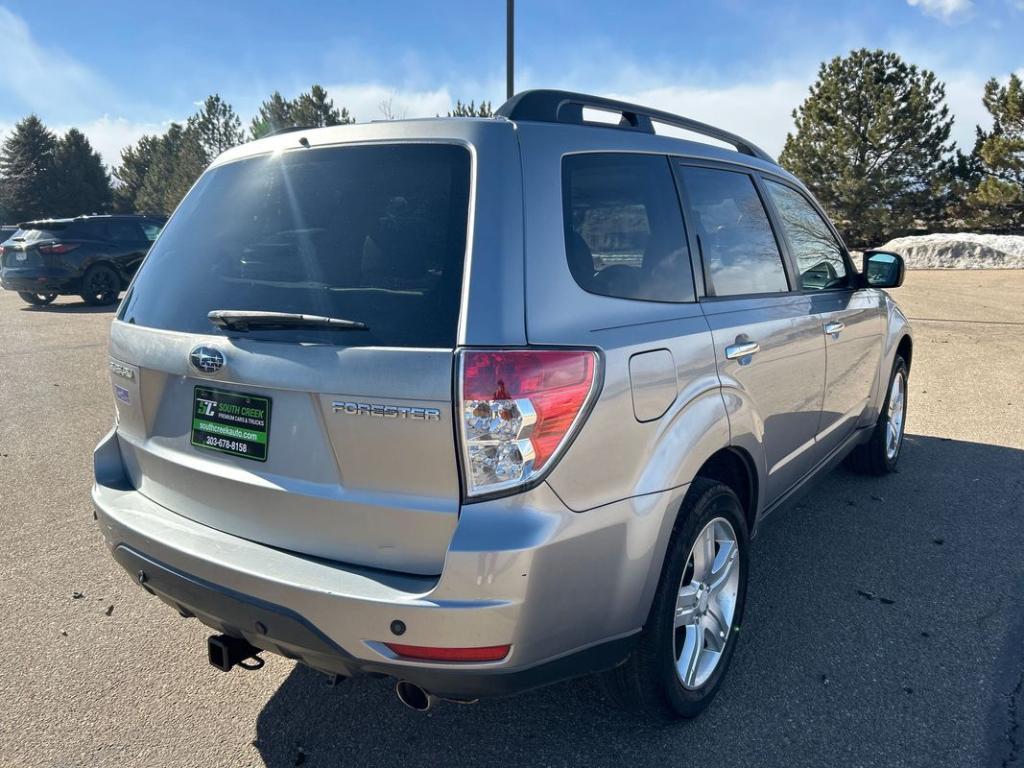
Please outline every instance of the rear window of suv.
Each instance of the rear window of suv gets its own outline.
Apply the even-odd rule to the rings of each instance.
[[[384,144],[376,145],[299,149],[237,161],[209,170],[186,197],[150,251],[120,312],[120,320],[144,326],[193,333],[234,335],[276,341],[310,341],[350,346],[447,347],[455,345],[465,256],[470,183],[470,155],[464,147],[448,144]],[[223,331],[211,325],[206,315],[217,309],[283,312],[343,318],[367,324],[368,331],[333,331],[314,329]]]
[[[65,226],[61,224],[48,225],[46,229],[32,227],[25,229],[20,229],[10,238],[13,240],[28,242],[32,242],[39,240],[57,239],[64,235]]]

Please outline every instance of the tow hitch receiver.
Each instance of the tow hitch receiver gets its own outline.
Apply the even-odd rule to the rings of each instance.
[[[228,672],[237,665],[245,669],[258,669],[263,666],[263,659],[258,656],[260,649],[252,645],[244,639],[225,635],[215,635],[208,638],[208,655],[210,664],[224,672]]]

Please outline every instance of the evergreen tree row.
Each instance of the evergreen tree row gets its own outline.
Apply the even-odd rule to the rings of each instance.
[[[17,124],[0,149],[0,222],[14,222],[35,216],[42,212],[55,216],[74,215],[85,212],[100,212],[109,209],[112,196],[110,177],[99,155],[80,131],[71,127],[64,136],[59,137],[47,128],[37,116],[31,115]]]
[[[918,231],[965,230],[1011,232],[1024,230],[1024,82],[1015,74],[1006,83],[990,80],[981,98],[992,119],[991,130],[978,129],[974,148],[965,154],[949,140],[953,121],[945,101],[945,86],[933,73],[905,62],[894,53],[861,49],[823,63],[805,101],[794,112],[794,131],[788,135],[779,162],[805,182],[836,222],[851,247],[876,246],[889,238]],[[111,177],[84,135],[75,128],[58,138],[34,115],[19,122],[0,148],[0,222],[14,222],[41,216],[67,216],[107,210],[170,213],[210,161],[229,147],[293,126],[320,127],[355,122],[346,108],[336,106],[321,85],[290,100],[275,91],[258,109],[246,131],[231,106],[214,93],[184,124],[172,123],[163,135],[148,135],[123,150]],[[493,114],[490,102],[457,102],[448,116],[487,117]]]
[[[33,114],[18,123],[0,147],[0,223],[21,221],[45,216],[60,217],[99,212],[141,212],[170,214],[208,164],[224,150],[283,128],[294,126],[320,127],[354,122],[347,109],[336,107],[323,87],[317,85],[290,101],[276,92],[261,105],[247,135],[235,110],[217,94],[207,97],[200,109],[183,123],[172,123],[163,135],[147,135],[123,150],[110,175],[82,132],[72,129],[59,139]]]

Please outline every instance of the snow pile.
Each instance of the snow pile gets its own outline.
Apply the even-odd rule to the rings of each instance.
[[[1024,235],[993,235],[968,233],[939,234],[895,238],[879,248],[902,255],[908,269],[991,269],[1024,268]]]

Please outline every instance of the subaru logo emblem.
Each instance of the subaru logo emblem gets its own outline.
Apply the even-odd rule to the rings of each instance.
[[[193,367],[201,372],[211,374],[220,371],[223,367],[225,363],[225,358],[222,352],[213,347],[203,346],[198,346],[193,349],[189,355],[189,359]]]

